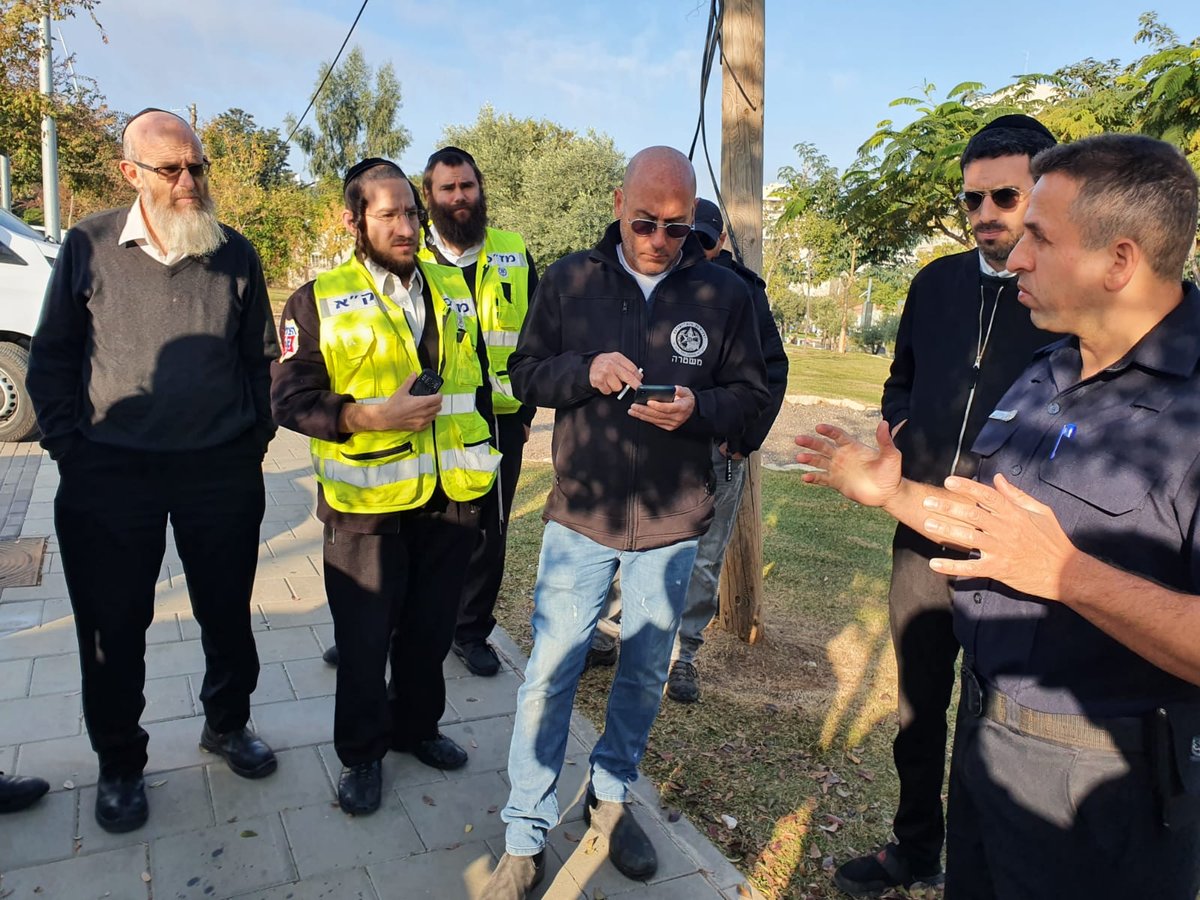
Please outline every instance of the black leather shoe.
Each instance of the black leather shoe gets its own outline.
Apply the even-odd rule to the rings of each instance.
[[[585,822],[606,838],[609,845],[609,857],[614,866],[628,878],[643,881],[653,876],[657,870],[657,857],[655,849],[644,831],[634,818],[628,804],[598,800],[589,786],[584,811]]]
[[[322,658],[325,663],[333,667],[337,667],[339,663],[340,659],[338,648],[336,644],[331,644],[323,653]]]
[[[840,890],[853,896],[873,896],[893,888],[907,888],[917,883],[935,886],[944,883],[945,877],[938,862],[925,865],[914,865],[903,852],[898,844],[890,843],[877,853],[854,858],[844,863],[835,870],[833,881]]]
[[[490,677],[496,675],[500,668],[500,662],[494,649],[484,640],[461,645],[457,643],[452,645],[453,652],[473,674],[485,677]]]
[[[379,809],[381,802],[381,761],[376,760],[371,762],[343,768],[338,784],[338,799],[341,809],[348,814],[363,815],[372,813]]]
[[[0,813],[7,813],[22,810],[30,806],[48,792],[50,784],[41,778],[6,775],[0,771]]]
[[[423,763],[434,768],[447,771],[459,769],[466,765],[468,758],[467,752],[451,739],[439,733],[436,737],[411,743],[396,742],[391,746],[394,751],[411,753]]]
[[[512,856],[506,853],[502,857],[485,886],[480,896],[489,900],[526,900],[528,895],[545,877],[545,850],[533,856]]]
[[[222,734],[215,733],[206,722],[203,729],[199,745],[202,750],[223,756],[232,771],[242,777],[254,779],[264,777],[275,771],[277,764],[275,754],[267,744],[260,739],[247,727]]]
[[[141,827],[148,820],[148,804],[142,774],[109,777],[101,776],[98,781],[95,814],[96,821],[105,830],[111,833],[125,833]]]
[[[615,641],[610,645],[606,646],[598,646],[594,643],[588,648],[585,664],[585,671],[594,667],[612,667],[617,663],[619,654],[619,643]]]

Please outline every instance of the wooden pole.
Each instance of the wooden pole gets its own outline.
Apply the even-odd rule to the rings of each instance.
[[[722,112],[721,193],[743,263],[758,273],[762,269],[763,201],[763,163],[765,0],[725,0],[721,42],[723,59]],[[746,481],[741,504],[726,554],[720,585],[720,627],[753,644],[762,637],[762,567],[760,453],[753,453],[746,465]]]

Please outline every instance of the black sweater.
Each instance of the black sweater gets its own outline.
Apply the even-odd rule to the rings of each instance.
[[[619,228],[614,222],[594,249],[571,254],[549,267],[541,280],[509,366],[514,391],[522,402],[556,409],[552,451],[556,478],[543,515],[604,545],[623,550],[643,550],[664,546],[703,534],[712,519],[712,440],[741,432],[769,405],[766,372],[746,282],[731,271],[707,262],[695,237],[685,240],[682,261],[655,288],[649,305],[635,279],[622,266],[617,255]],[[643,383],[686,385],[696,394],[696,407],[691,418],[675,431],[667,431],[627,415],[632,396],[603,395],[590,384],[590,366],[596,354],[618,351],[644,370]]]
[[[78,437],[132,449],[162,451],[194,450],[220,445],[257,426],[265,443],[274,432],[269,403],[269,365],[279,352],[264,277],[255,249],[241,235],[223,225],[228,241],[207,258],[188,257],[168,267],[156,261],[138,246],[117,244],[129,211],[118,208],[86,218],[68,232],[51,276],[41,317],[32,341],[27,382],[47,450],[56,458]]]
[[[951,472],[972,383],[977,385],[967,421],[957,473],[971,478],[976,471],[976,459],[968,451],[998,401],[1032,360],[1033,351],[1059,337],[1034,327],[1028,310],[1017,301],[1016,279],[985,278],[980,271],[977,249],[934,260],[920,271],[911,284],[898,331],[895,358],[883,389],[882,416],[893,428],[904,419],[909,420],[897,437],[905,477],[938,486]],[[978,374],[973,369],[981,338],[981,320],[986,342]]]

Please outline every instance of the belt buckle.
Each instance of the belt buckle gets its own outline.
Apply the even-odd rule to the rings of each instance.
[[[964,664],[961,668],[963,679],[963,699],[969,714],[977,718],[982,717],[984,713],[984,694],[977,676],[970,667]]]

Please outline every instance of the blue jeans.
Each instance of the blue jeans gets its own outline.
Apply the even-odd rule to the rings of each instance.
[[[532,856],[544,847],[547,833],[560,819],[555,788],[565,754],[573,702],[591,638],[613,578],[620,566],[623,586],[622,650],[609,697],[604,730],[590,757],[592,791],[599,800],[624,802],[627,786],[637,778],[637,767],[659,708],[697,544],[695,539],[646,551],[620,551],[609,548],[552,521],[544,529],[532,620],[534,643],[524,683],[520,689],[508,768],[511,792],[501,818],[507,823],[506,850],[511,856]]]

